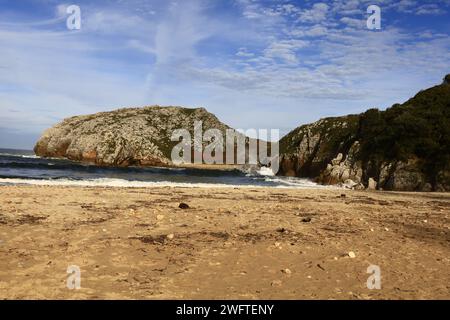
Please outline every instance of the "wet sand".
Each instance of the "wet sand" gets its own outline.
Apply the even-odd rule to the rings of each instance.
[[[450,299],[450,194],[377,192],[313,189],[239,188],[121,188],[30,186],[0,186],[0,299],[294,299]],[[381,271],[381,289],[367,289],[367,268],[372,265],[379,266]],[[77,265],[81,272],[81,289],[67,289],[67,267]],[[189,209],[179,209],[181,202],[190,205]]]

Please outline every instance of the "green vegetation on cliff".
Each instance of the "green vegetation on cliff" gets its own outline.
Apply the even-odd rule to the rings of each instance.
[[[359,142],[355,155],[356,159],[352,159],[353,163],[359,161],[363,171],[363,179],[366,183],[369,177],[381,178],[384,183],[384,187],[391,188],[393,183],[388,175],[394,175],[398,163],[413,163],[413,167],[407,169],[418,173],[424,177],[420,182],[413,178],[407,183],[416,184],[410,189],[421,189],[426,183],[434,187],[438,185],[450,188],[449,172],[450,168],[450,75],[447,75],[442,84],[420,92],[409,100],[402,104],[396,104],[385,110],[371,109],[359,115],[353,115],[323,119],[312,124],[302,126],[294,130],[283,138],[280,142],[280,150],[283,161],[281,174],[287,173],[314,178],[318,177],[337,156],[342,152],[344,160],[354,142]],[[388,174],[382,170],[389,165]]]

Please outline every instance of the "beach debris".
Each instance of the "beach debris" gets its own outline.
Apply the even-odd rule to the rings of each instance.
[[[292,271],[290,269],[286,268],[287,269],[282,269],[281,272],[285,274],[292,274]]]
[[[317,264],[317,267],[324,271],[325,271],[325,268],[323,267],[319,264]]]
[[[385,227],[385,229],[384,227],[385,231],[389,231],[389,228]]]
[[[166,217],[163,215],[157,215],[156,218],[158,220],[162,220]]]
[[[189,209],[190,207],[188,204],[184,203],[180,203],[179,206],[180,209]]]
[[[172,240],[174,238],[174,234],[169,234],[165,237],[167,237],[167,239]]]
[[[311,218],[310,217],[306,217],[301,220],[303,223],[307,223],[311,222]]]
[[[348,256],[351,258],[355,258],[356,256],[356,255],[353,251],[349,251],[351,252],[348,252]]]

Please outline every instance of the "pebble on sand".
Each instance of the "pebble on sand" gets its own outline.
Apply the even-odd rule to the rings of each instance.
[[[292,271],[289,269],[288,268],[280,270],[282,271],[282,273],[288,274],[292,274]]]
[[[174,234],[168,234],[167,237],[170,241],[171,240],[174,238]]]
[[[356,256],[356,254],[352,251],[351,250],[348,254],[349,257],[351,258],[355,258]]]
[[[156,216],[157,220],[163,220],[164,219],[164,215],[158,215]]]
[[[274,287],[278,287],[282,285],[282,281],[280,280],[275,280],[271,282],[271,286]]]
[[[311,222],[311,218],[309,217],[305,217],[307,218],[303,218],[301,221],[305,223],[307,223]]]
[[[179,206],[180,209],[189,209],[190,208],[188,204],[184,203],[180,203]]]

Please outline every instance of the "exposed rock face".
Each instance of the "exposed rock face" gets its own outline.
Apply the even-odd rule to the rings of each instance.
[[[212,114],[202,108],[194,109],[175,107],[164,107],[154,106],[152,107],[121,109],[110,112],[104,112],[91,115],[79,116],[66,119],[53,127],[45,131],[37,143],[34,150],[37,155],[45,157],[63,157],[71,160],[91,162],[100,165],[127,166],[131,165],[152,166],[164,166],[171,165],[171,151],[173,146],[178,143],[170,140],[173,130],[184,128],[192,133],[194,126],[194,121],[203,121],[203,130],[211,128],[219,129],[223,134],[229,127],[222,123]]]
[[[292,131],[280,140],[280,175],[304,177],[312,178],[323,184],[339,184],[352,189],[373,189],[415,191],[450,191],[450,75],[447,75],[441,85],[422,91],[402,105],[397,104],[384,111],[372,109],[362,114],[323,119],[312,124],[304,125]]]
[[[302,126],[294,130],[280,140],[280,146],[281,157],[280,166],[280,174],[289,176],[310,177],[317,177],[326,169],[328,164],[330,164],[329,170],[332,171],[333,167],[340,164],[343,156],[342,154],[347,154],[353,142],[350,142],[356,130],[357,122],[357,116],[348,116],[341,118],[328,118],[320,120],[312,124]],[[329,179],[328,183],[335,183],[336,169],[333,175],[328,175],[325,179]]]

